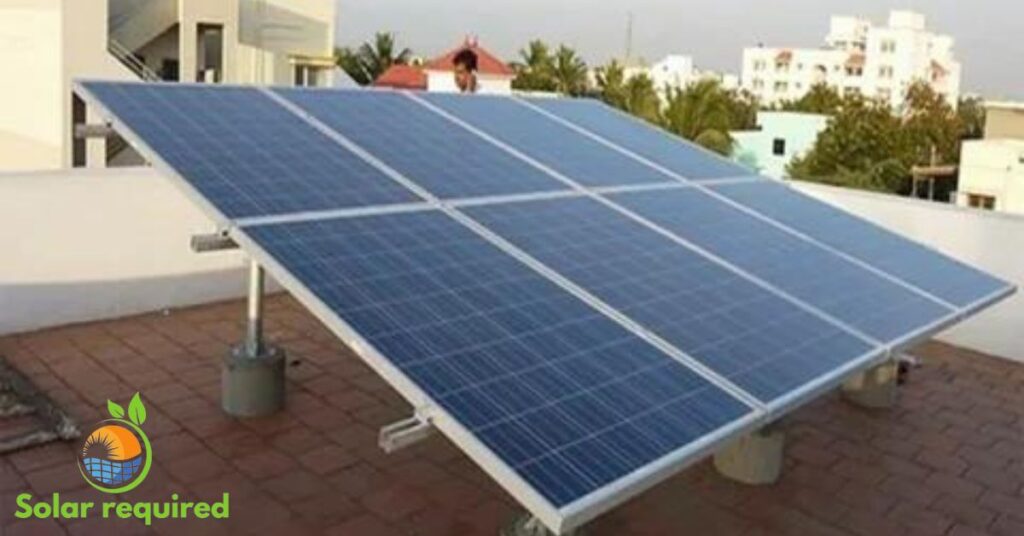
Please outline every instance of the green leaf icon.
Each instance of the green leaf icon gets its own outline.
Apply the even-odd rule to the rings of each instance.
[[[141,426],[145,421],[147,417],[146,410],[141,400],[139,392],[135,394],[130,401],[128,411],[130,420],[137,425]]]
[[[107,407],[110,414],[113,418],[121,418],[124,416],[125,412],[122,406],[112,401],[108,400],[107,403]]]

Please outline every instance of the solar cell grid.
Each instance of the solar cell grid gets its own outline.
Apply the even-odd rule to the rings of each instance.
[[[328,306],[556,506],[565,505],[750,413],[750,408],[455,221],[437,211],[257,226],[245,231]]]
[[[543,164],[564,174],[583,185],[593,187],[668,182],[672,179],[629,158],[611,151],[599,144],[551,120],[533,112],[511,99],[492,96],[464,96],[433,93],[420,95],[420,98],[504,142]]]
[[[1008,290],[1008,284],[965,264],[892,233],[876,225],[813,199],[784,185],[772,182],[713,186],[714,190],[771,218],[810,236],[959,307],[966,307],[1001,290]]]
[[[880,341],[888,343],[948,316],[951,311],[937,303],[855,265],[806,241],[768,225],[695,189],[682,189],[662,192],[639,192],[610,195],[611,199],[678,236],[707,250],[734,265]]]
[[[331,140],[254,88],[197,86],[191,85],[149,85],[134,83],[83,83],[84,87],[97,98],[144,142],[228,218],[237,218],[418,201],[416,196]]]
[[[426,108],[401,93],[378,91],[316,91],[304,89],[275,89],[278,93],[386,163],[436,196],[444,199],[503,195],[562,190],[566,187],[540,171]]]
[[[620,214],[590,198],[574,198],[481,206],[467,209],[469,215],[564,276],[763,401],[769,403],[849,363],[871,354],[874,347],[829,323]]]

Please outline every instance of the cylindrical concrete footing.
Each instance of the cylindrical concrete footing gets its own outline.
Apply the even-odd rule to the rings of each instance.
[[[285,354],[283,350],[272,346],[263,347],[259,356],[249,356],[243,346],[233,348],[229,355],[224,358],[222,372],[222,407],[227,414],[238,417],[258,417],[272,414],[283,408],[285,396]]]
[[[757,431],[738,440],[714,455],[714,465],[718,472],[725,477],[745,484],[756,485],[774,484],[780,476],[783,462],[784,440],[784,433],[776,428]]]
[[[850,379],[843,384],[842,391],[844,398],[848,401],[859,406],[872,409],[881,409],[893,407],[897,403],[899,366],[894,359],[878,365]]]
[[[546,528],[538,519],[531,515],[527,514],[523,514],[518,517],[500,530],[500,536],[555,536],[555,534]],[[564,534],[561,536],[582,536],[582,532],[578,529]]]

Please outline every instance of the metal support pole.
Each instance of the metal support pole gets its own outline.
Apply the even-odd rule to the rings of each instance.
[[[261,355],[263,347],[263,331],[262,327],[264,282],[265,277],[263,268],[254,260],[250,260],[249,289],[247,313],[247,328],[245,342],[245,351],[247,357],[255,358]]]

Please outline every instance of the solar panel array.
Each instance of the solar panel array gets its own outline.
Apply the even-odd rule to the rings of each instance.
[[[599,104],[585,101],[358,91],[238,88],[86,82],[78,88],[146,156],[176,179],[219,220],[232,223],[234,237],[437,425],[538,517],[556,531],[571,529],[660,480],[743,431],[764,423],[905,345],[1013,292],[1005,282],[825,205]]]

